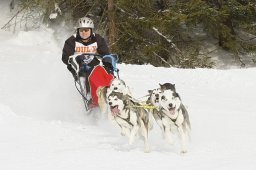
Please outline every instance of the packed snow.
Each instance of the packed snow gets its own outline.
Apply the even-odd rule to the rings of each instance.
[[[192,128],[191,140],[189,144],[188,153],[180,155],[180,143],[177,137],[175,145],[168,145],[162,137],[160,129],[155,122],[149,137],[151,148],[151,153],[143,153],[143,140],[137,139],[133,145],[129,147],[127,137],[120,136],[120,130],[109,121],[106,116],[98,112],[86,115],[81,97],[75,88],[73,78],[61,60],[63,41],[56,41],[52,30],[43,27],[35,31],[26,32],[22,31],[14,33],[7,31],[0,31],[0,121],[0,169],[8,170],[19,169],[51,169],[55,170],[72,169],[109,169],[113,170],[122,169],[190,169],[202,170],[209,169],[248,169],[256,169],[256,146],[256,104],[256,68],[249,68],[245,69],[235,68],[222,70],[216,69],[186,69],[155,67],[148,65],[134,65],[119,63],[120,76],[130,88],[134,98],[142,100],[148,90],[157,88],[159,83],[173,82],[188,111]],[[68,38],[69,34],[65,34],[62,39]]]

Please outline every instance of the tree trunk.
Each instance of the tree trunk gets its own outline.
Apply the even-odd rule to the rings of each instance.
[[[230,47],[227,46],[228,41],[235,41],[233,40],[235,39],[230,36],[228,37],[221,32],[221,29],[218,36],[219,40],[219,47],[220,45],[223,49],[230,50]],[[226,26],[230,29],[230,33],[231,35],[235,35],[235,33],[232,22],[232,18],[231,13],[230,15],[226,20],[221,23]],[[224,3],[223,0],[220,0],[216,1],[216,4],[219,10],[221,10],[222,9],[224,5],[222,4]]]
[[[223,35],[220,31],[219,36],[219,46],[220,46],[225,49],[228,50],[230,50],[229,47],[228,47],[224,44],[227,43],[229,41],[235,41],[235,39],[230,37],[229,38],[228,40],[227,37],[223,36]],[[227,26],[230,30],[230,34],[233,35],[235,35],[235,33],[232,23],[232,19],[230,16],[228,19],[223,22],[223,24]]]
[[[114,0],[108,0],[108,42],[110,49],[110,50],[114,50],[115,34],[116,30],[115,26],[114,13]]]

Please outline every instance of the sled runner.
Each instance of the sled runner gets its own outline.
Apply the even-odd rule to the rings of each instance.
[[[95,107],[98,107],[98,98],[96,92],[97,88],[100,86],[108,86],[113,78],[114,78],[115,74],[116,73],[118,77],[118,70],[116,66],[117,61],[118,59],[117,55],[113,55],[113,54],[102,56],[97,54],[85,53],[84,54],[76,56],[72,56],[69,61],[69,62],[76,71],[77,81],[75,78],[75,85],[78,91],[81,95],[85,106],[86,111],[88,112]],[[78,84],[79,88],[77,86]]]

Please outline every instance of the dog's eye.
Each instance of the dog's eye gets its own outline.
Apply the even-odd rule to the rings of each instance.
[[[161,100],[166,100],[166,98],[167,97],[163,96],[162,95]]]

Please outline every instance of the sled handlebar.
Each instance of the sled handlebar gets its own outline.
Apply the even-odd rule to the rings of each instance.
[[[83,53],[78,55],[90,56],[103,57],[104,55],[92,53]]]
[[[115,58],[116,61],[118,61],[118,59],[119,59],[117,54],[106,54],[104,55],[92,53],[83,53],[76,56],[78,56],[82,55],[83,56],[91,56],[98,57],[96,58],[101,60],[105,57],[104,56],[112,55],[111,56]]]
[[[68,61],[68,62],[76,73],[78,75],[80,70],[83,69],[87,69],[88,65],[95,57],[102,62],[108,63],[112,64],[112,66],[115,72],[117,72],[118,71],[117,66],[118,56],[115,54],[111,54],[103,55],[92,53],[83,53],[81,54],[76,54],[70,57]]]

